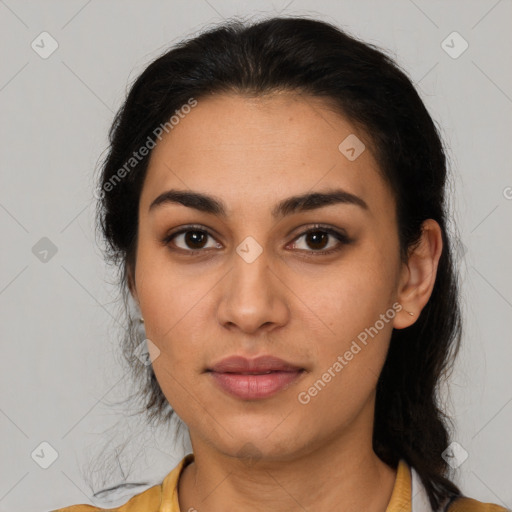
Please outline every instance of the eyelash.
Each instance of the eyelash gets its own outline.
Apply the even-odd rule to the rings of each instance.
[[[293,239],[294,242],[302,237],[311,233],[326,233],[337,239],[340,243],[335,248],[323,251],[319,250],[304,251],[311,255],[316,256],[329,255],[339,251],[345,246],[353,242],[353,239],[350,238],[345,234],[329,227],[316,224]],[[209,231],[202,226],[198,225],[190,225],[183,228],[166,236],[162,241],[164,245],[168,246],[173,239],[179,235],[193,231],[205,233],[210,237],[215,238]],[[175,249],[170,248],[172,250],[185,251],[186,255],[193,257],[198,255],[206,250],[200,249],[183,249],[179,248]]]

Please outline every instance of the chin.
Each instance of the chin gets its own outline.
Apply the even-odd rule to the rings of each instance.
[[[217,446],[218,450],[222,452],[227,456],[237,458],[245,461],[253,465],[259,461],[284,461],[291,460],[299,456],[302,450],[306,449],[307,443],[303,446],[298,442],[297,435],[284,431],[278,433],[275,431],[269,435],[272,430],[267,427],[261,432],[251,435],[245,431],[241,431],[244,435],[234,436],[224,440]],[[294,444],[290,445],[290,439],[294,439]]]

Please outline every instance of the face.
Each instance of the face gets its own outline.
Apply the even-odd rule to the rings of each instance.
[[[401,269],[393,194],[381,177],[366,135],[318,99],[287,93],[254,99],[225,94],[202,99],[153,149],[139,204],[139,232],[133,292],[145,320],[146,336],[161,351],[152,364],[159,383],[172,408],[188,426],[195,451],[201,445],[233,457],[249,446],[261,457],[283,459],[301,456],[335,437],[350,439],[355,444],[371,439],[375,386],[385,359],[397,309],[397,300]],[[220,360],[235,355],[250,359],[269,355],[279,358],[300,371],[279,371],[257,376],[209,371]],[[187,200],[176,192],[203,194],[214,200]],[[290,197],[322,194],[299,203]],[[352,144],[337,148],[350,135]]]

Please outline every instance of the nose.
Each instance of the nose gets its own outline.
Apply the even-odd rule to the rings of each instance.
[[[264,250],[254,261],[249,262],[235,253],[233,259],[233,268],[222,281],[220,290],[221,296],[218,307],[217,315],[219,323],[224,327],[232,330],[237,329],[248,334],[256,334],[259,330],[267,332],[284,325],[288,322],[290,313],[286,297],[287,289],[275,271],[270,266]]]

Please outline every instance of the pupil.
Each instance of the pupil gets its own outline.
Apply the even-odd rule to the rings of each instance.
[[[205,233],[198,231],[190,231],[186,233],[185,238],[186,243],[190,246],[190,245],[194,246],[194,245],[200,243],[198,244],[202,246],[200,248],[203,246],[206,239]],[[200,244],[202,240],[203,244]],[[193,248],[199,248],[196,246]]]
[[[317,249],[321,249],[326,246],[325,245],[324,243],[321,243],[326,241],[329,235],[324,232],[319,231],[315,232],[311,232],[307,235],[308,237],[308,244],[314,248]],[[319,243],[321,247],[317,247]]]

